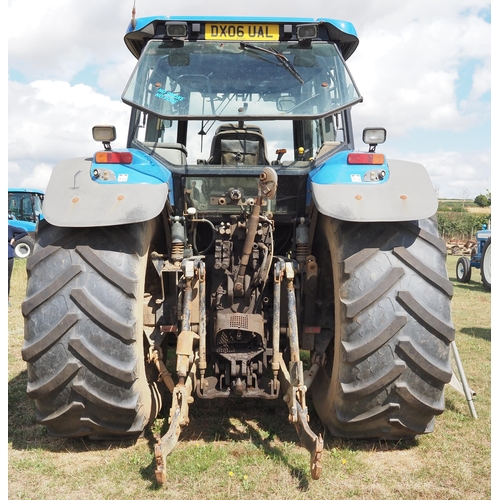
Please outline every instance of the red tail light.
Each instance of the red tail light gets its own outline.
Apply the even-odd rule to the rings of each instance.
[[[106,151],[102,151],[104,152],[99,152],[95,154],[95,162],[99,164],[128,164],[132,163],[132,154],[129,152],[122,152]]]
[[[374,153],[350,153],[347,158],[348,164],[359,164],[378,165],[382,165],[385,160],[384,154]]]

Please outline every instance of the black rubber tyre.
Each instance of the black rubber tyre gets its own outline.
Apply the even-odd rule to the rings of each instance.
[[[482,283],[485,289],[491,291],[491,236],[485,244],[483,249],[483,253],[481,261],[481,277]]]
[[[27,363],[28,379],[27,392],[30,397],[35,399],[37,422],[45,425],[50,435],[65,437],[88,436],[95,439],[138,437],[157,415],[159,403],[156,385],[146,373],[144,354],[145,348],[142,323],[146,265],[149,246],[154,229],[154,222],[103,228],[57,228],[45,222],[40,223],[34,252],[27,262],[28,280],[27,295],[22,307],[25,323],[25,339],[21,355]]]
[[[454,339],[455,331],[451,321],[451,300],[454,285],[447,279],[445,243],[437,236],[437,222],[433,219],[404,223],[344,223],[322,216],[318,222],[324,236],[317,244],[330,248],[331,268],[328,262],[318,262],[324,282],[333,276],[333,305],[335,324],[334,337],[326,351],[328,361],[312,387],[314,406],[323,423],[332,435],[345,438],[375,438],[392,439],[410,438],[433,430],[435,416],[444,411],[444,387],[451,379],[450,344]]]
[[[33,252],[34,247],[35,243],[34,239],[28,235],[16,241],[14,245],[14,249],[15,257],[21,259],[28,258]]]
[[[456,267],[456,276],[458,281],[462,283],[469,283],[471,278],[471,274],[472,268],[469,259],[465,257],[460,257],[457,262]]]

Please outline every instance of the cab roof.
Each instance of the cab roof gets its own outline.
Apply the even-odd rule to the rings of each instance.
[[[283,30],[285,26],[292,28],[292,34],[296,25],[307,24],[318,24],[318,36],[320,40],[333,42],[337,44],[342,55],[346,60],[353,54],[357,47],[359,42],[356,31],[352,23],[333,19],[252,17],[202,17],[158,16],[133,19],[127,29],[124,39],[126,46],[134,56],[138,59],[146,43],[153,38],[163,38],[165,23],[175,21],[188,23],[188,40],[205,40],[205,24],[210,23],[217,23],[229,25],[246,24],[264,25],[269,24],[279,24],[281,28],[280,39],[294,41],[294,35],[289,33],[285,34]]]

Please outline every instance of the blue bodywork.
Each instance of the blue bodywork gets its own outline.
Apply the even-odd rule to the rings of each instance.
[[[95,156],[90,166],[89,173],[91,180],[101,185],[124,184],[147,184],[151,185],[158,184],[165,184],[172,185],[172,174],[168,169],[149,154],[139,150],[130,148],[131,149],[116,149],[115,152],[131,152],[133,161],[129,164],[100,164],[95,162]],[[101,177],[97,177],[94,173],[97,170],[105,170],[111,173],[107,181]],[[169,192],[169,201],[172,206],[174,202],[173,192]]]
[[[113,171],[116,177],[107,181],[97,178],[91,173],[93,180],[103,184],[116,183],[120,183],[120,177],[125,175],[127,180],[122,180],[122,182],[129,182],[135,184],[143,183],[154,184],[169,182],[171,179],[171,173],[149,155],[137,149],[116,149],[115,152],[128,152],[132,153],[132,162],[129,164],[100,164],[93,161],[91,167],[92,171],[95,169],[100,169],[104,168],[109,171]]]
[[[350,184],[364,181],[368,172],[375,170],[383,173],[380,180],[375,182],[386,182],[388,175],[388,167],[386,159],[382,165],[372,165],[360,164],[352,165],[347,163],[347,157],[352,151],[349,150],[340,152],[319,166],[310,173],[310,180],[318,184],[329,184],[333,183],[340,184]]]
[[[27,232],[30,233],[34,233],[36,229],[36,223],[28,222],[9,218],[8,220],[8,224],[12,226],[18,227],[23,229]]]

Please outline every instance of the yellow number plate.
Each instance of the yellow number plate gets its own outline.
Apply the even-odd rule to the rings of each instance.
[[[228,41],[235,40],[251,40],[256,41],[279,40],[279,25],[265,24],[221,24],[223,23],[211,24],[207,23],[205,29],[205,39],[210,40],[224,40]]]

